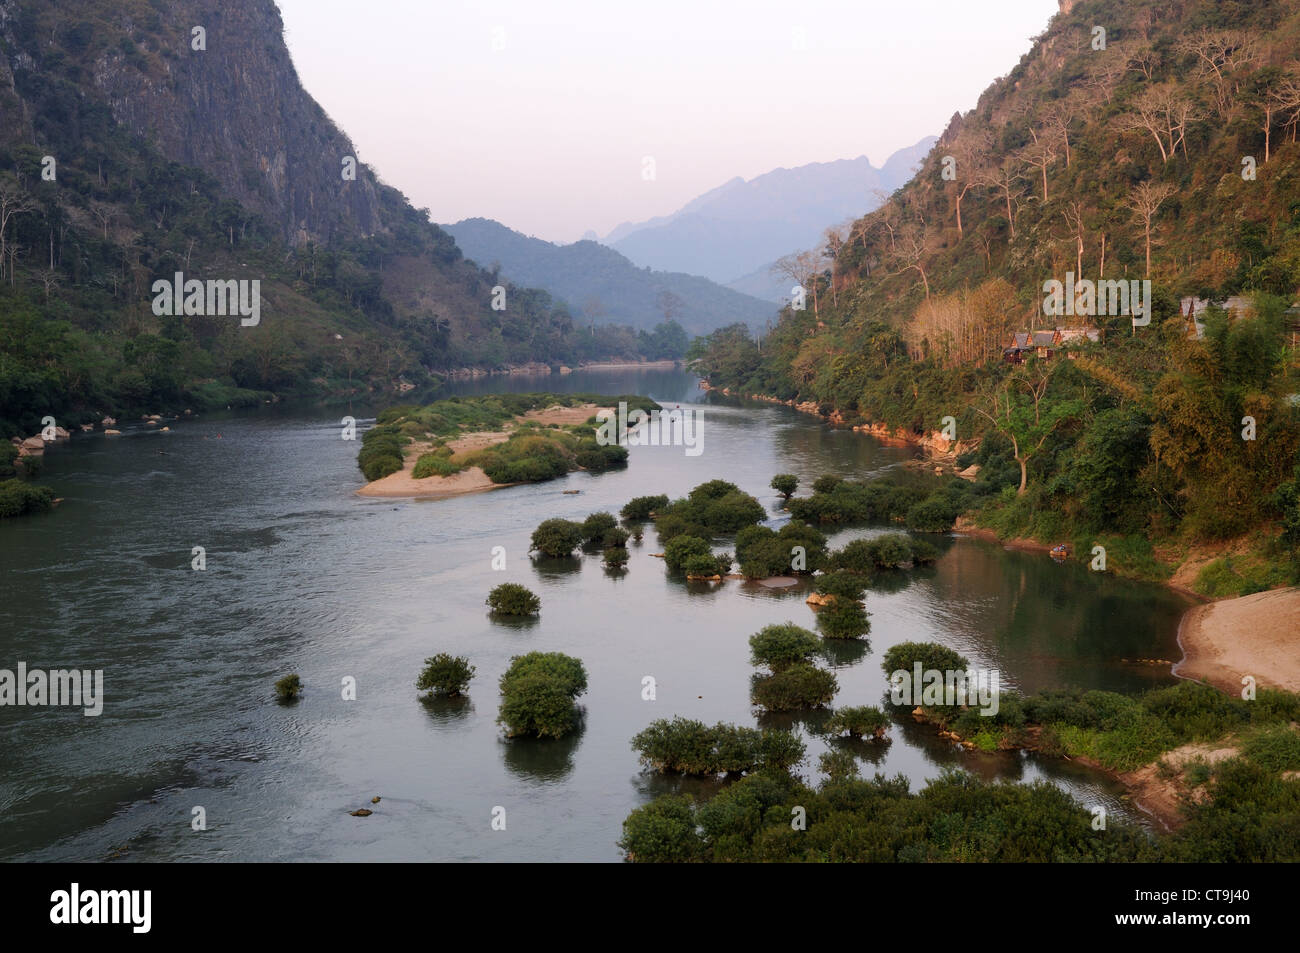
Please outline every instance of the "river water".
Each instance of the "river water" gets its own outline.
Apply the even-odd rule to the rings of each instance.
[[[764,625],[788,620],[814,627],[806,589],[775,590],[739,581],[691,584],[668,578],[653,531],[632,548],[628,573],[611,577],[597,558],[536,564],[526,556],[530,531],[545,517],[580,518],[648,493],[680,495],[709,478],[733,480],[780,515],[768,482],[776,472],[796,472],[805,486],[824,472],[860,478],[901,469],[913,454],[779,406],[718,403],[686,371],[592,370],[545,378],[496,377],[457,385],[462,394],[508,389],[647,393],[663,402],[703,402],[704,452],[692,458],[679,447],[633,447],[628,469],[440,501],[361,500],[355,443],[340,439],[342,415],[373,416],[375,407],[276,408],[171,422],[172,433],[131,426],[120,438],[85,434],[47,452],[44,481],[67,500],[50,514],[0,522],[0,667],[103,669],[106,700],[99,718],[71,708],[0,707],[0,860],[616,860],[621,821],[631,809],[664,790],[710,794],[720,783],[657,777],[641,771],[628,740],[651,720],[672,715],[753,725],[747,638]],[[1126,691],[1172,682],[1168,668],[1135,660],[1179,658],[1175,629],[1185,601],[1171,592],[968,538],[946,537],[938,565],[889,577],[867,593],[871,638],[826,650],[841,683],[836,705],[878,703],[887,684],[878,660],[889,646],[903,640],[940,640],[1023,691],[1068,685]],[[950,766],[1013,781],[1051,778],[1084,803],[1134,817],[1118,786],[1088,769],[1023,753],[962,753],[910,721],[892,727],[893,743],[868,749],[862,773],[906,774],[915,790]],[[582,730],[561,741],[505,740],[497,724],[497,680],[513,654],[556,650],[582,658],[590,678]],[[443,651],[469,656],[478,671],[465,701],[424,703],[413,686],[424,657]],[[524,583],[544,601],[539,622],[513,627],[490,621],[483,603],[489,589],[505,580]],[[303,676],[304,698],[288,708],[273,701],[272,684],[289,671]],[[804,774],[812,777],[821,742],[810,736]],[[881,528],[835,533],[834,547]],[[492,549],[505,547],[506,571],[492,571]],[[657,699],[642,700],[642,678],[656,679]],[[206,570],[190,568],[196,545],[206,552]],[[807,730],[799,718],[761,722]],[[355,700],[344,700],[344,679],[355,679]],[[492,829],[496,808],[504,808],[505,830]]]

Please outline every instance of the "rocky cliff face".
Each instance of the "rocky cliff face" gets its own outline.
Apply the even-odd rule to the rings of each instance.
[[[343,157],[356,155],[353,145],[301,86],[283,38],[283,23],[273,0],[173,0],[157,4],[143,0],[85,1],[57,9],[47,0],[0,0],[0,141],[22,140],[37,146],[29,119],[43,70],[84,51],[81,91],[100,95],[113,118],[131,132],[149,141],[169,159],[203,169],[219,182],[224,192],[262,214],[291,243],[369,235],[385,231],[378,184],[371,170],[358,166],[354,182],[343,179]],[[203,27],[205,49],[194,49],[194,27]]]

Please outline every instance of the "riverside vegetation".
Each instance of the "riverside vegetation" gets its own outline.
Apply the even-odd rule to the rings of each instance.
[[[417,460],[413,475],[418,479],[434,476],[450,476],[470,466],[479,466],[494,484],[551,480],[577,469],[600,471],[626,466],[627,448],[613,444],[601,445],[597,439],[597,425],[594,416],[584,424],[544,425],[520,418],[525,414],[555,406],[565,407],[626,402],[630,409],[659,410],[657,402],[633,395],[607,397],[591,394],[503,394],[478,397],[450,398],[422,406],[405,405],[388,408],[377,415],[376,424],[363,435],[357,464],[368,481],[378,480],[403,468],[406,449],[417,440],[432,444]],[[456,436],[467,433],[497,431],[511,423],[515,427],[506,440],[488,447],[457,453],[447,444]]]
[[[1185,682],[1132,697],[1106,692],[1049,691],[1026,697],[1002,692],[997,714],[989,719],[968,706],[926,706],[916,716],[984,748],[1033,747],[1045,754],[1084,758],[1117,772],[1157,763],[1164,774],[1179,775],[1192,794],[1184,802],[1182,823],[1173,833],[1149,835],[1129,824],[1110,819],[1102,831],[1093,826],[1094,815],[1051,784],[986,783],[954,770],[914,794],[905,777],[860,779],[847,751],[835,750],[819,762],[827,779],[814,788],[785,767],[755,763],[741,779],[701,804],[684,795],[663,795],[628,815],[619,844],[632,861],[1065,862],[1193,861],[1202,862],[1295,861],[1300,859],[1300,781],[1300,734],[1292,724],[1300,717],[1300,695],[1263,689],[1252,702],[1230,697],[1206,686]],[[887,673],[919,661],[925,666],[968,668],[966,660],[942,645],[907,643],[892,648],[882,664]],[[838,709],[822,728],[829,734],[882,736],[889,719],[879,708],[864,706]],[[684,763],[665,756],[665,739],[700,738],[702,728],[671,734],[661,721],[632,741],[653,766]],[[1216,762],[1194,761],[1180,768],[1159,759],[1177,747],[1197,742],[1234,748],[1233,756]],[[807,641],[777,642],[770,633],[757,641],[782,662],[800,656]],[[791,823],[801,808],[806,821],[802,828]]]
[[[1300,359],[1296,347],[1300,244],[1293,213],[1300,200],[1300,10],[1279,0],[1246,5],[1197,0],[1096,0],[1059,13],[1014,68],[984,91],[973,110],[954,119],[914,178],[878,208],[806,255],[807,308],[786,310],[761,345],[739,324],[695,340],[690,357],[715,388],[795,402],[835,419],[929,439],[950,417],[964,452],[956,466],[981,465],[978,493],[953,494],[958,510],[1001,536],[1071,543],[1080,557],[1103,545],[1109,570],[1161,582],[1191,559],[1185,584],[1207,595],[1244,594],[1300,580]],[[1134,327],[1128,315],[1043,316],[1043,283],[1069,271],[1078,277],[1152,280],[1150,324]],[[1048,359],[1009,364],[1002,357],[1012,333],[1055,324],[1087,325],[1102,339],[1069,342]],[[1092,25],[1138,23],[1144,28],[1114,32],[1105,50],[1090,48]],[[952,515],[935,506],[905,519],[938,527]],[[1194,327],[1181,301],[1195,297],[1212,302]],[[1248,303],[1231,314],[1214,306],[1232,295]]]

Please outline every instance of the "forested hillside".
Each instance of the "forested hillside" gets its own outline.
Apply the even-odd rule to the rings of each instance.
[[[1121,569],[1163,576],[1212,540],[1226,556],[1204,567],[1197,584],[1204,591],[1248,591],[1288,579],[1300,533],[1296,467],[1300,437],[1295,310],[1300,270],[1300,3],[1187,0],[1067,2],[1016,67],[982,94],[974,110],[955,118],[912,181],[808,266],[806,309],[787,312],[760,348],[741,328],[722,329],[692,349],[715,386],[816,403],[849,419],[931,434],[951,415],[960,440],[984,439],[979,450],[958,463],[980,462],[994,492],[976,516],[1003,533],[1088,542],[1109,536]],[[1046,315],[1044,283],[1075,278],[1153,282],[1150,324],[1126,315]],[[1103,333],[1100,343],[1081,337],[1009,364],[1004,353],[1015,332],[1061,326]],[[1181,313],[1183,298],[1205,298],[1200,330]]]
[[[509,284],[464,260],[454,242],[357,158],[357,150],[299,84],[282,37],[283,24],[272,0],[81,0],[0,0],[0,430],[33,434],[46,414],[67,425],[111,415],[256,402],[278,395],[334,395],[425,386],[435,373],[469,365],[489,368],[529,362],[576,364],[587,359],[641,357],[646,341],[629,328],[584,326],[541,291],[507,286],[495,310],[493,288]],[[254,327],[226,315],[158,316],[152,307],[153,283],[180,273],[188,280],[260,281],[261,317]]]

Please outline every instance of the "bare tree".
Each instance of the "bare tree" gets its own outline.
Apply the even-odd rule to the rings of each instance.
[[[1009,158],[999,165],[986,168],[983,173],[984,183],[999,193],[1004,203],[1011,239],[1015,238],[1015,211],[1018,206],[1019,200],[1024,194],[1023,175],[1015,158]]]
[[[951,154],[955,164],[955,179],[952,183],[955,193],[955,218],[960,240],[964,235],[961,207],[965,196],[971,189],[984,186],[982,172],[988,165],[993,142],[992,132],[987,126],[968,124],[961,129],[951,146]]]
[[[1113,49],[1109,52],[1094,52],[1089,59],[1089,68],[1080,85],[1087,91],[1088,99],[1094,104],[1099,104],[1103,99],[1108,106],[1111,102],[1115,89],[1128,70],[1127,58],[1118,50]]]
[[[1250,34],[1236,30],[1204,30],[1182,38],[1174,48],[1179,52],[1194,57],[1202,75],[1210,84],[1219,118],[1228,119],[1243,74],[1261,57],[1261,51],[1257,38]]]
[[[821,262],[819,252],[804,251],[783,256],[771,265],[771,273],[786,278],[805,291],[812,291],[814,299],[814,314],[818,314],[818,301],[816,277],[820,270],[819,266]]]
[[[1135,218],[1142,223],[1145,241],[1146,274],[1151,275],[1152,223],[1161,205],[1175,191],[1175,187],[1169,183],[1145,181],[1132,189],[1126,205],[1134,214]]]
[[[1046,124],[1056,138],[1063,144],[1067,169],[1071,163],[1071,147],[1069,135],[1069,127],[1076,114],[1076,106],[1065,100],[1059,100],[1047,110],[1044,119]]]
[[[1059,152],[1059,135],[1052,130],[1046,129],[1036,131],[1031,128],[1031,134],[1034,138],[1033,142],[1020,151],[1020,157],[1028,164],[1041,172],[1042,200],[1045,204],[1049,201],[1048,189],[1047,170],[1057,159]]]
[[[50,296],[52,290],[60,286],[61,280],[61,276],[57,270],[52,269],[42,269],[36,273],[36,278],[43,286],[45,299],[48,304]]]
[[[830,288],[832,292],[833,304],[837,304],[837,292],[835,278],[836,265],[839,254],[845,244],[849,226],[844,224],[827,227],[823,233],[823,241],[826,259],[829,263],[831,272],[830,283]]]
[[[902,266],[899,270],[900,274],[909,270],[917,271],[923,283],[926,299],[929,300],[931,294],[926,267],[926,261],[929,250],[929,235],[924,225],[917,223],[908,223],[901,228],[897,248],[898,258]]]
[[[0,178],[0,266],[3,266],[6,253],[6,232],[9,221],[19,215],[34,211],[36,206],[28,193],[11,177]],[[12,270],[15,254],[9,254],[11,286],[13,283]],[[4,272],[0,269],[0,278]]]
[[[1164,84],[1146,90],[1133,100],[1134,111],[1120,118],[1121,127],[1128,130],[1146,131],[1157,143],[1165,163],[1172,159],[1181,143],[1186,154],[1185,136],[1188,123],[1202,118],[1192,101],[1179,93],[1172,84]]]
[[[89,207],[91,213],[101,225],[101,237],[106,240],[107,236],[107,227],[112,222],[116,215],[116,211],[115,207],[107,203],[96,201],[92,201]]]

